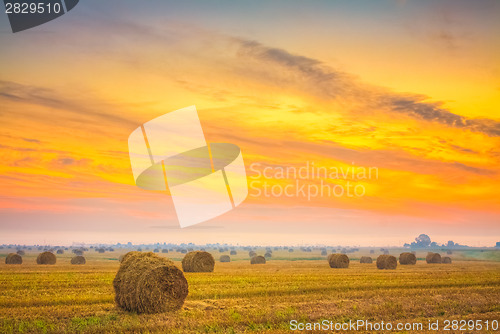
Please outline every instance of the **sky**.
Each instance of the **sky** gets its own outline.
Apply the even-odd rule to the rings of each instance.
[[[5,14],[0,14],[0,244],[35,244],[184,242],[253,245],[325,245],[394,246],[409,242],[423,232],[441,244],[449,240],[473,246],[493,246],[500,238],[500,32],[499,1],[249,1],[108,1],[86,0],[58,19],[32,29],[12,34]],[[181,230],[171,198],[165,192],[143,190],[134,185],[127,145],[128,136],[140,125],[159,116],[195,104],[207,143],[233,143],[240,147],[247,172],[249,195],[241,205],[220,217]],[[299,169],[329,171],[328,175],[300,177],[288,172]],[[340,196],[324,194],[335,189],[344,191]],[[359,191],[349,197],[347,189]],[[290,196],[278,192],[288,188]]]

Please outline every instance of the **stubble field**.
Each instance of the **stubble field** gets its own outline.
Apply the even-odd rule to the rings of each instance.
[[[396,270],[378,270],[375,264],[359,264],[357,253],[352,255],[349,269],[330,269],[326,260],[317,255],[289,254],[282,251],[264,265],[249,265],[248,256],[239,255],[230,263],[217,262],[214,273],[185,273],[189,286],[189,293],[183,308],[175,313],[144,315],[124,312],[115,307],[112,282],[119,265],[117,257],[124,252],[86,253],[87,264],[79,266],[69,264],[72,253],[58,255],[57,265],[43,266],[34,264],[37,252],[28,252],[22,265],[5,265],[2,257],[0,264],[0,333],[79,333],[112,333],[119,332],[156,333],[290,333],[290,321],[295,320],[302,323],[326,320],[340,323],[359,320],[378,321],[397,323],[423,323],[425,331],[428,321],[461,320],[500,321],[500,262],[488,260],[476,261],[456,260],[451,264],[427,264],[420,259],[415,266],[398,266]],[[172,258],[180,268],[181,253],[159,254]],[[392,330],[392,334],[412,332]],[[482,333],[495,332],[482,329]],[[360,330],[355,333],[373,332]],[[219,254],[213,255],[218,261]]]

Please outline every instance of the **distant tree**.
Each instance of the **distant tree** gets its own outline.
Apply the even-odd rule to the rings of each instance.
[[[494,246],[500,248],[500,242],[496,242],[496,246]]]
[[[425,248],[430,246],[431,244],[431,240],[429,236],[425,234],[422,234],[415,238],[415,242],[413,242],[411,243],[411,247],[418,248]]]
[[[449,242],[448,240],[447,247],[451,247],[455,246],[455,243],[454,242],[450,240]]]

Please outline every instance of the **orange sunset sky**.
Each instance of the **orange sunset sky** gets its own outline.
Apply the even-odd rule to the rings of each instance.
[[[300,245],[304,244],[399,246],[424,232],[440,244],[449,240],[474,246],[493,246],[500,238],[500,30],[499,1],[286,1],[146,2],[85,0],[64,16],[36,28],[12,34],[5,14],[0,14],[0,243],[36,244],[174,242]],[[134,185],[126,140],[134,129],[159,115],[195,104],[208,142],[229,142],[241,147],[249,181],[256,181],[246,201],[229,213],[193,227],[180,230],[171,200],[164,193],[142,190]],[[271,185],[293,184],[297,180],[258,177],[265,167],[300,167],[309,163],[326,167],[377,167],[379,177],[352,181],[365,189],[364,196],[316,197],[256,196],[264,181]],[[322,182],[345,185],[346,180],[331,179]],[[318,184],[323,180],[313,179],[306,184]]]

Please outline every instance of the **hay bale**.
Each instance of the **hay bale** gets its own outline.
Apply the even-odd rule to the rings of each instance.
[[[60,249],[58,249],[56,253],[59,254],[64,254],[64,250]]]
[[[252,251],[249,251],[249,257],[251,257],[251,258],[257,255],[256,252]]]
[[[329,264],[331,268],[348,268],[350,262],[348,256],[345,254],[330,254],[327,259]]]
[[[182,267],[184,272],[213,272],[215,264],[215,261],[213,257],[210,253],[201,251],[194,251],[186,254],[182,261]]]
[[[397,261],[396,257],[391,255],[383,254],[378,257],[376,262],[378,270],[379,269],[396,269],[397,265]]]
[[[229,255],[223,255],[221,256],[220,257],[220,262],[230,262],[230,260],[231,260]]]
[[[81,256],[83,255],[83,251],[78,249],[74,249],[72,252],[77,256]]]
[[[407,252],[404,252],[400,254],[399,259],[399,263],[402,265],[415,265],[417,261],[417,259],[415,255],[411,253]]]
[[[448,250],[447,253],[447,255],[450,255],[454,253],[450,250]]]
[[[74,265],[81,265],[86,264],[86,260],[85,257],[81,256],[76,256],[71,259],[71,264]]]
[[[237,252],[235,250],[231,250],[230,253],[230,255],[237,255]]]
[[[113,286],[115,291],[115,301],[118,306],[125,310],[140,313],[157,313],[177,310],[181,308],[188,293],[188,284],[181,270],[176,267],[172,261],[164,257],[160,257],[151,252],[146,253],[134,252],[129,252],[123,256],[123,260],[113,282]]]
[[[442,262],[441,255],[438,253],[429,252],[426,257],[426,262],[429,264],[441,263]]]
[[[264,256],[266,259],[269,258],[271,258],[272,257],[272,253],[270,252],[266,252]]]
[[[155,253],[159,253],[161,251],[157,248],[156,248],[152,251]]]
[[[291,252],[290,253],[295,251],[293,250],[295,249],[291,248],[287,250],[289,251],[287,252]]]
[[[22,256],[16,253],[9,253],[6,258],[5,260],[5,264],[22,264]]]
[[[25,255],[25,251],[23,250],[17,250],[17,252],[16,253],[21,256],[24,256]]]
[[[250,263],[253,264],[265,264],[266,262],[266,261],[265,257],[261,256],[253,256],[251,259]]]
[[[452,259],[449,257],[443,257],[442,259],[442,263],[445,264],[450,264],[452,263]]]
[[[54,265],[56,262],[56,256],[52,253],[47,251],[39,254],[36,261],[38,263],[36,264],[49,265]]]
[[[169,252],[168,249],[162,249],[162,251],[160,252],[164,253],[168,253]]]
[[[369,264],[373,263],[373,259],[371,257],[367,256],[362,256],[360,259],[360,263],[364,263]]]
[[[322,256],[327,256],[327,251],[326,250],[322,250],[321,253]]]

